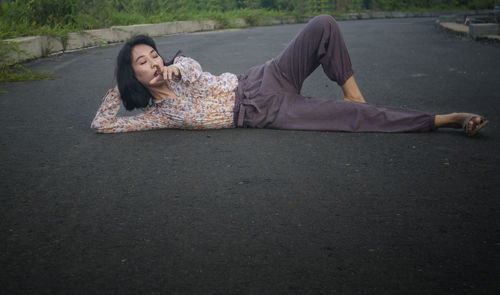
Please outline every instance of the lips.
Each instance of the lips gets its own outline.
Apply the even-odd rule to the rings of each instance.
[[[160,75],[161,69],[159,65],[154,65],[154,67],[156,70],[154,74],[154,77],[156,77]]]

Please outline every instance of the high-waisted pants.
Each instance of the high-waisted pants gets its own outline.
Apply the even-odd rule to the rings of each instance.
[[[259,66],[252,67],[245,74],[238,76],[239,82],[236,92],[235,115],[235,123],[237,127],[303,130],[319,130],[358,132],[420,132],[435,130],[434,120],[435,115],[419,111],[353,102],[314,98],[302,96],[300,92],[304,81],[320,64],[329,79],[340,85],[344,84],[353,74],[350,58],[340,30],[335,20],[330,15],[321,15],[312,19],[279,56]]]

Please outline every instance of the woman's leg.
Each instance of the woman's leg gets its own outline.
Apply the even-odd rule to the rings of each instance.
[[[366,103],[366,102],[358,87],[356,82],[355,81],[354,76],[351,76],[341,87],[344,93],[344,100],[348,101]]]
[[[330,100],[304,97],[296,94],[288,94],[282,105],[276,118],[267,128],[302,130],[334,131],[357,132],[426,132],[436,129],[435,120],[435,115],[421,111],[392,107],[378,106],[369,104],[353,102]]]
[[[297,130],[335,131],[356,132],[425,132],[432,131],[438,128],[446,128],[465,129],[466,134],[471,136],[475,134],[488,123],[487,119],[479,115],[467,113],[456,113],[435,115],[421,111],[394,107],[380,106],[362,103],[329,100],[305,97],[297,94],[285,94],[286,96],[274,120],[258,127]]]
[[[312,19],[296,37],[291,42],[287,47],[276,59],[277,64],[285,77],[294,87],[295,93],[299,94],[305,79],[321,64],[324,71],[330,80],[337,82],[343,89],[346,100],[350,100],[364,102],[363,97],[353,77],[353,71],[348,51],[337,23],[330,15],[321,15]]]

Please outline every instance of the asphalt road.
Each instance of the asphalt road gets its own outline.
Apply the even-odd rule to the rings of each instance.
[[[500,192],[499,181],[500,45],[474,41],[441,31],[431,18],[411,19],[350,21],[340,23],[356,72],[355,76],[367,100],[372,103],[407,107],[440,113],[458,111],[481,113],[491,120],[480,136],[470,139],[455,129],[419,134],[345,133],[239,129],[204,131],[165,130],[107,135],[96,134],[88,128],[106,90],[113,87],[114,60],[121,45],[90,49],[28,63],[29,68],[56,72],[56,80],[0,85],[0,121],[1,126],[0,289],[2,294],[498,294],[500,290]],[[199,61],[206,71],[240,73],[277,55],[304,25],[287,25],[220,32],[170,36],[156,39],[163,55],[171,56],[179,49]],[[303,94],[340,100],[342,91],[318,69],[306,82]]]

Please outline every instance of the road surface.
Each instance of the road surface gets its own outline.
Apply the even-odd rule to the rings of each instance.
[[[95,133],[88,128],[106,90],[113,87],[114,62],[121,45],[90,49],[47,58],[28,63],[29,68],[56,72],[56,80],[0,84],[0,117],[1,127],[1,242],[0,253],[2,294],[497,294],[500,290],[500,194],[499,179],[500,45],[472,41],[437,29],[433,18],[349,21],[340,22],[358,81],[368,103],[399,106],[439,113],[462,111],[479,113],[489,118],[491,122],[478,138],[468,138],[458,130],[441,130],[432,133],[414,134],[347,133],[238,129],[202,131],[167,130],[105,135]],[[178,49],[199,61],[205,70],[217,74],[225,72],[240,73],[277,55],[305,24],[298,24],[206,33],[167,36],[156,40],[163,56],[172,56]],[[318,69],[306,82],[302,94],[341,100],[341,90]]]

